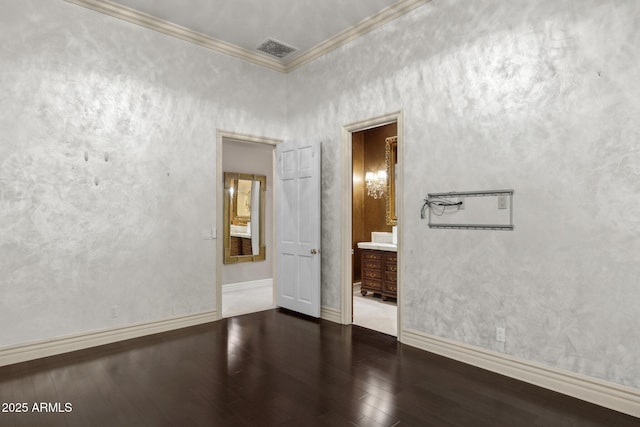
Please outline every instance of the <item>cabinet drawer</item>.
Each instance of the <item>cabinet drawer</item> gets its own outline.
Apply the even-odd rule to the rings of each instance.
[[[385,282],[389,282],[393,283],[394,287],[397,282],[397,277],[396,273],[392,272],[385,272]]]
[[[363,278],[368,278],[381,279],[382,277],[382,271],[380,270],[373,270],[363,269],[362,276],[363,274]]]
[[[385,289],[388,293],[389,292],[397,293],[397,287],[396,283],[392,283],[386,282],[385,285]]]
[[[362,258],[365,260],[369,259],[372,260],[382,260],[383,258],[382,254],[378,252],[363,250],[362,253]]]
[[[392,272],[397,272],[397,266],[396,264],[386,263],[385,266],[385,271]]]
[[[385,260],[388,262],[393,263],[397,263],[397,254],[395,253],[391,253],[393,254],[389,254],[385,255]]]
[[[362,289],[369,289],[382,290],[382,282],[378,280],[374,280],[367,278],[363,278],[362,283]]]
[[[365,259],[363,262],[362,267],[365,269],[377,270],[381,270],[382,268],[382,262],[377,260]]]

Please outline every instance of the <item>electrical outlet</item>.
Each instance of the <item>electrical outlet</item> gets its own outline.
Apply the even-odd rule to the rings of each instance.
[[[507,209],[507,196],[499,196],[498,199],[498,209]]]
[[[504,343],[505,341],[506,343],[506,332],[505,328],[501,327],[496,327],[496,341]]]
[[[458,198],[458,203],[461,203],[458,206],[458,210],[464,210],[465,208],[465,196],[464,198],[463,196]]]
[[[112,306],[110,311],[111,317],[111,318],[115,318],[119,316],[119,307],[117,306]]]

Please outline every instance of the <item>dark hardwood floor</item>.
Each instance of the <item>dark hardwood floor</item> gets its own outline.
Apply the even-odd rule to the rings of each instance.
[[[509,426],[640,426],[640,419],[609,410],[400,344],[392,337],[355,326],[342,326],[331,322],[306,319],[285,311],[270,310],[185,329],[15,365],[0,368],[0,403],[27,403],[27,413],[0,413],[0,426],[313,426]],[[50,403],[48,409],[56,412],[34,412],[33,404]]]

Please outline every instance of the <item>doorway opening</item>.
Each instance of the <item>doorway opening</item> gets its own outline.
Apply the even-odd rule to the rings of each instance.
[[[275,145],[281,141],[265,138],[218,131],[216,173],[217,182],[216,201],[216,227],[217,231],[216,260],[216,302],[218,318],[229,317],[275,308],[275,248],[274,239],[275,219],[274,192],[275,162]],[[260,241],[254,238],[253,234],[260,235]]]
[[[344,209],[342,218],[343,236],[342,244],[343,260],[342,282],[343,288],[342,323],[357,325],[399,337],[401,329],[401,228],[402,162],[402,122],[401,111],[347,126],[343,130],[343,197]]]
[[[387,159],[391,160],[387,148],[391,151],[393,139],[397,139],[397,122],[388,124],[352,133],[352,246],[354,253],[352,258],[353,308],[353,324],[397,336],[397,246],[393,248],[395,220],[391,220],[389,212],[392,184],[393,180],[387,164]]]

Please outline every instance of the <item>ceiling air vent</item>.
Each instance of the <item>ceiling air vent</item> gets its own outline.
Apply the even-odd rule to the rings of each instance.
[[[294,48],[286,45],[276,40],[272,39],[268,39],[257,47],[257,51],[258,50],[267,54],[271,56],[279,58],[282,58],[297,50]]]

